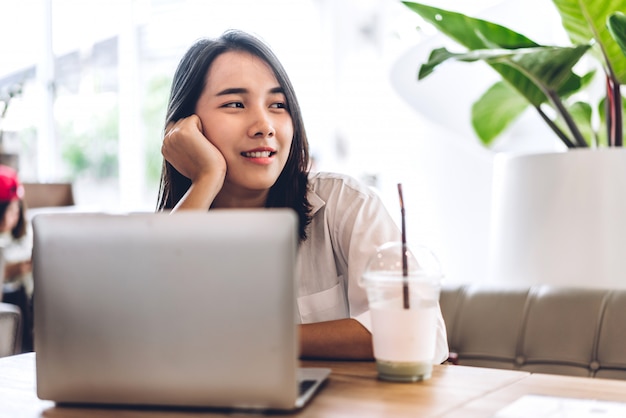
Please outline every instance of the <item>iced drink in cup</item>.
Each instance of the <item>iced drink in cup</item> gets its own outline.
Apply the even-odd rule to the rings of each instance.
[[[373,349],[380,378],[385,380],[410,382],[428,379],[431,374],[435,354],[437,330],[438,305],[442,274],[436,257],[425,247],[406,248],[406,269],[403,269],[401,255],[404,249],[401,242],[382,245],[370,261],[360,283],[367,291],[372,323]]]

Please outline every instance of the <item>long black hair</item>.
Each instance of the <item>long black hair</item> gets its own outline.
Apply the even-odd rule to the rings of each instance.
[[[243,51],[258,57],[269,65],[284,93],[293,125],[293,137],[289,156],[285,166],[274,185],[270,188],[265,207],[285,207],[294,209],[299,217],[300,224],[299,233],[301,241],[307,239],[306,228],[310,221],[311,206],[307,198],[309,161],[308,143],[301,112],[293,87],[282,65],[268,46],[254,36],[238,30],[229,30],[216,39],[201,39],[194,43],[180,61],[173,78],[165,125],[194,114],[196,105],[205,86],[207,74],[212,63],[221,54],[231,51]],[[180,173],[168,162],[164,160],[161,174],[157,210],[172,209],[188,190],[192,182]]]

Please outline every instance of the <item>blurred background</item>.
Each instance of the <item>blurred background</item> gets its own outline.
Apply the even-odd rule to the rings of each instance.
[[[155,208],[161,164],[160,146],[171,78],[181,56],[197,38],[217,36],[230,27],[254,32],[271,46],[288,71],[303,109],[315,170],[343,172],[360,179],[380,193],[394,219],[399,220],[400,211],[396,185],[403,182],[409,242],[430,246],[440,259],[450,281],[480,281],[485,276],[489,221],[492,161],[495,153],[507,147],[507,136],[494,149],[486,150],[469,129],[469,104],[495,76],[479,65],[451,64],[447,73],[418,85],[415,74],[430,50],[445,41],[397,0],[0,0],[0,80],[2,152],[13,157],[23,181],[37,182],[72,181],[76,205],[110,211],[151,211]],[[427,3],[479,16],[497,14],[501,22],[515,29],[515,20],[552,18],[541,1],[531,0],[514,10],[515,3],[492,0],[432,0]],[[555,145],[524,143],[520,152]],[[534,35],[541,41],[556,34],[539,32]],[[529,129],[532,123],[521,122],[516,129]]]

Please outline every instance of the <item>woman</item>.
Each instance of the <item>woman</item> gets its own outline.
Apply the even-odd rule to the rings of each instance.
[[[301,358],[372,359],[372,346],[367,298],[357,281],[378,245],[400,239],[399,231],[376,194],[349,177],[336,174],[309,174],[308,144],[300,110],[293,88],[282,66],[269,48],[257,39],[241,31],[228,31],[216,40],[200,40],[191,47],[182,59],[175,73],[167,112],[165,136],[162,148],[164,159],[158,205],[158,210],[207,210],[221,208],[289,207],[295,210],[300,220],[300,243],[298,263],[298,306],[301,324],[300,336]],[[441,319],[436,361],[443,361],[448,356],[444,325]]]
[[[32,233],[30,224],[25,215],[25,204],[23,198],[23,188],[14,169],[8,166],[0,165],[0,249],[4,271],[4,276],[1,301],[19,306],[21,310],[23,319],[22,342],[22,351],[32,351],[32,303],[33,285],[31,260],[32,248]]]

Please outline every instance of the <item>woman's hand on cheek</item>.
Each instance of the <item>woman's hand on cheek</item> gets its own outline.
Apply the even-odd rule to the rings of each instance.
[[[225,159],[221,153],[203,134],[200,118],[194,114],[167,125],[161,151],[164,158],[183,175],[193,182],[208,175],[223,184],[227,168]]]

